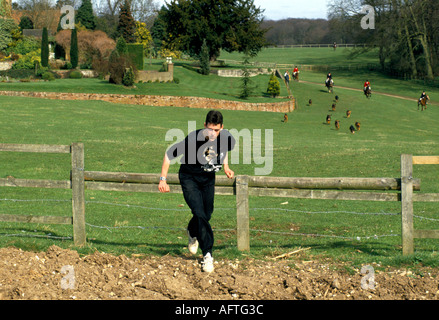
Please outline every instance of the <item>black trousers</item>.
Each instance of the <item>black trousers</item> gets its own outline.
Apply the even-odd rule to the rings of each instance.
[[[208,253],[212,253],[212,249],[214,241],[214,235],[209,221],[213,212],[214,206],[215,180],[215,173],[201,174],[189,174],[180,171],[179,176],[184,198],[192,213],[192,219],[189,221],[188,228],[191,237],[196,237],[199,243],[199,246],[204,256]]]

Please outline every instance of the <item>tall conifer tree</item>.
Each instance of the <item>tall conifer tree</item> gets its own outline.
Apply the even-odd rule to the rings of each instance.
[[[77,67],[78,65],[78,46],[77,33],[77,29],[75,28],[76,29],[72,29],[71,36],[70,56],[70,60],[73,69]]]
[[[135,21],[132,15],[130,5],[130,0],[125,0],[123,4],[120,8],[119,21],[117,31],[118,36],[122,36],[127,43],[136,43],[136,38],[135,34],[136,32],[136,28]]]
[[[48,36],[48,32],[46,27],[44,27],[42,33],[41,53],[41,65],[44,67],[48,67],[49,57],[49,49]]]
[[[76,14],[76,20],[82,24],[86,29],[94,30],[96,27],[96,19],[94,15],[93,14],[93,10],[91,0],[82,0],[82,3]]]

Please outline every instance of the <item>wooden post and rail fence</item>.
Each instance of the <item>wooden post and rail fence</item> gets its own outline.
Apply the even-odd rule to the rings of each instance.
[[[229,195],[236,196],[237,229],[237,246],[240,251],[250,250],[249,201],[249,196],[315,199],[347,200],[360,201],[401,201],[402,238],[403,254],[408,255],[414,252],[413,238],[432,238],[439,239],[439,230],[415,230],[413,223],[413,201],[432,202],[439,202],[439,193],[413,193],[420,190],[420,179],[413,179],[413,164],[439,164],[439,156],[415,156],[404,154],[401,157],[401,178],[358,178],[354,177],[318,178],[308,178],[253,176],[239,175],[232,179],[222,176],[217,176],[215,191],[216,195]],[[0,179],[0,187],[62,188],[72,190],[72,216],[45,216],[0,214],[0,222],[15,222],[53,224],[73,224],[73,236],[75,245],[82,246],[86,244],[85,219],[85,190],[144,192],[158,193],[159,174],[84,171],[84,145],[80,143],[74,143],[70,145],[36,145],[14,144],[0,144],[0,151],[19,152],[60,153],[71,154],[71,175],[70,180],[44,180],[18,179],[10,177]],[[177,174],[169,174],[167,178],[171,193],[182,193]]]

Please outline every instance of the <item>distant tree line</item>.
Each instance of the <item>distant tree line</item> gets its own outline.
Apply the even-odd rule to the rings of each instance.
[[[270,20],[263,21],[261,27],[268,30],[265,35],[267,43],[271,45],[289,45],[312,44],[323,44],[332,43],[337,40],[337,35],[332,32],[329,21],[324,19],[304,19],[288,18],[290,19],[276,20],[278,21]]]
[[[368,43],[370,48],[379,48],[379,62],[382,68],[406,74],[413,78],[421,78],[432,79],[439,74],[439,21],[437,17],[439,13],[439,1],[433,0],[331,0],[329,16],[330,20],[330,26],[334,33],[338,35],[342,41]],[[365,16],[363,9],[366,3],[374,8],[374,29],[363,29],[360,22]]]

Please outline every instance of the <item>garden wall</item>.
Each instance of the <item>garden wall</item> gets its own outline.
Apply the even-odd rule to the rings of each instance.
[[[137,71],[136,82],[157,82],[155,81],[164,82],[171,82],[174,80],[173,73],[173,69],[174,65],[171,63],[167,65],[168,71],[164,72],[155,71],[139,70]]]
[[[229,110],[255,111],[278,112],[285,113],[292,112],[295,108],[295,98],[289,99],[282,102],[270,103],[248,103],[236,101],[220,100],[210,98],[196,97],[174,96],[142,95],[106,94],[74,93],[39,92],[17,91],[0,91],[0,95],[7,96],[30,97],[61,100],[100,100],[115,103],[155,106],[167,106],[180,107]]]
[[[164,82],[173,81],[173,73],[168,71],[168,72],[151,71],[139,70],[138,72],[137,70],[136,82],[157,82],[155,81]]]
[[[212,72],[215,73],[219,76],[222,77],[243,77],[243,71],[240,69],[219,69]],[[261,69],[248,69],[250,78],[251,77],[263,74],[269,75],[273,72],[268,69],[264,69],[260,68]]]

